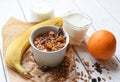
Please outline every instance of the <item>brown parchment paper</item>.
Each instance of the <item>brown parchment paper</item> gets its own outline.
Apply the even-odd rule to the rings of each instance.
[[[3,48],[3,55],[5,55],[5,52],[8,46],[12,40],[16,38],[16,36],[20,34],[22,32],[28,28],[29,28],[37,23],[33,23],[23,22],[19,20],[12,17],[11,17],[3,27],[2,29],[2,33],[3,45],[2,44]],[[30,79],[28,79],[24,77],[15,71],[11,69],[8,67],[7,68],[8,72],[10,81],[13,82],[53,82],[53,81],[47,78],[51,78],[49,73],[38,72],[43,74],[41,75],[40,73],[40,78],[36,77],[37,76],[33,74],[35,74],[34,72],[36,71],[32,70],[31,73],[31,75],[32,73],[34,77]],[[24,55],[24,57],[22,61],[22,63],[26,62],[26,64],[23,64],[23,65],[26,69],[27,64],[29,66],[31,66],[31,67],[29,67],[30,69],[27,70],[31,70],[31,68],[32,67],[31,63],[32,62],[33,65],[37,65],[33,62],[35,61],[30,58],[32,56],[30,48],[29,48]],[[72,66],[71,65],[75,63],[74,62],[73,56],[74,58],[73,53],[73,52],[70,48],[66,54],[69,54],[70,58],[72,58],[70,61],[70,70]],[[75,78],[74,77],[75,75],[75,71],[73,72],[69,72],[72,73],[68,76],[71,76],[67,78],[65,82],[73,82],[71,77]],[[74,40],[73,42],[70,43],[72,44],[76,45],[80,45],[82,44],[76,43],[74,44]],[[27,60],[27,58],[31,60],[32,61],[31,62],[28,62],[25,61]],[[30,56],[26,57],[26,54]],[[54,81],[54,82],[58,82],[59,81]]]
[[[2,35],[3,45],[2,43],[3,49],[2,48],[3,52],[3,57],[5,54],[5,52],[10,42],[14,39],[15,39],[15,37],[27,28],[28,28],[34,25],[35,24],[37,23],[29,23],[23,22],[19,20],[12,17],[11,17],[3,27],[2,30]],[[30,80],[25,78],[20,75],[15,71],[12,70],[8,68],[7,67],[8,71],[10,82],[32,82]]]

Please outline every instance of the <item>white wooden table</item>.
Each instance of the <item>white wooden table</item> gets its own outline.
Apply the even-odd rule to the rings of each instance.
[[[109,66],[110,68],[110,72],[108,73],[112,76],[112,80],[109,80],[104,70],[104,74],[101,75],[97,73],[95,73],[91,76],[95,77],[100,76],[107,78],[106,82],[119,82],[120,80],[120,44],[120,0],[54,0],[55,14],[55,16],[63,16],[64,13],[68,11],[73,9],[77,9],[77,8],[84,12],[93,18],[93,23],[89,30],[88,31],[87,33],[90,37],[96,30],[105,29],[106,29],[110,31],[116,36],[117,42],[117,49],[115,55],[112,60],[104,62],[101,62]],[[0,30],[2,27],[8,19],[12,16],[26,22],[29,22],[30,20],[29,11],[29,7],[28,7],[30,0],[0,0],[0,11],[1,9],[0,16]],[[9,82],[9,77],[7,74],[7,72],[6,67],[4,63],[3,57],[0,53],[0,82]],[[82,60],[82,58],[84,58],[84,60],[88,61],[91,63],[93,63],[97,61],[92,57],[90,56],[88,52],[85,53],[81,51],[79,51],[79,48],[75,47],[74,46],[75,54],[78,55],[80,60]],[[83,72],[87,73],[86,69],[85,71],[85,65],[84,67],[83,61],[79,62],[81,63],[77,63],[79,70],[83,70]],[[118,67],[116,68],[110,63],[115,62],[118,64]],[[79,81],[82,82],[84,81]],[[1,39],[0,42],[1,43]],[[1,45],[3,44],[0,44]]]

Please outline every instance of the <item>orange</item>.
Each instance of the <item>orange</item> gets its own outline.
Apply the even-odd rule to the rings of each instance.
[[[110,32],[106,30],[100,30],[98,31],[97,31],[89,38],[88,43],[88,49],[92,56],[97,59],[100,60],[106,60],[111,59],[114,54],[115,54],[116,48],[116,39],[114,35]]]

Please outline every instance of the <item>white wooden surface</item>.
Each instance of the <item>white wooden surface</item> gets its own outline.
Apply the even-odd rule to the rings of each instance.
[[[107,76],[105,70],[104,73],[101,75],[97,73],[95,73],[92,75],[93,77],[100,76],[104,77],[108,80],[105,82],[119,82],[120,78],[120,42],[120,22],[120,0],[53,0],[54,4],[55,12],[55,16],[63,16],[65,12],[66,12],[73,9],[77,9],[77,8],[84,12],[93,18],[93,23],[89,30],[88,31],[87,33],[90,37],[96,30],[105,29],[106,29],[110,31],[116,36],[117,42],[117,49],[114,57],[110,60],[105,62],[99,61],[99,62],[103,63],[109,67],[110,69],[110,73],[108,74],[112,76],[112,80],[109,80]],[[30,20],[30,15],[29,8],[30,0],[0,0],[0,8],[1,12],[0,13],[0,29],[1,31],[2,27],[8,19],[12,16],[17,18],[23,21],[24,21],[28,22],[32,20]],[[74,47],[75,52],[74,54],[78,55],[80,59],[84,58],[85,60],[90,62],[91,64],[97,61],[91,56],[87,50],[83,51],[82,52],[80,47]],[[5,67],[6,67],[2,58],[3,57],[0,53],[0,82],[8,82],[9,79],[9,76],[7,76],[7,71],[6,71]],[[79,67],[78,71],[79,71],[83,70],[87,75],[87,73],[83,65],[83,61],[79,62],[81,63],[77,63],[78,68]],[[111,64],[113,61],[117,63],[118,65],[117,69],[114,65]],[[1,41],[0,39],[0,45],[2,45]],[[81,82],[83,81],[78,81]],[[1,39],[1,36],[0,38]]]

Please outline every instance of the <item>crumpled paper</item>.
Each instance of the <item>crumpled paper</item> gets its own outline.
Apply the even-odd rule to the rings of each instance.
[[[56,81],[56,77],[59,79],[63,79],[63,78],[55,76],[52,77],[51,75],[54,74],[52,73],[56,74],[60,72],[56,70],[60,68],[57,68],[57,67],[47,72],[42,72],[37,64],[34,59],[34,57],[30,48],[25,52],[25,53],[23,57],[22,63],[23,67],[24,67],[29,71],[32,76],[32,77],[28,79],[21,75],[16,71],[8,67],[7,68],[9,76],[10,81],[13,82],[59,82],[57,79]],[[3,27],[2,29],[2,33],[3,49],[2,48],[3,52],[3,56],[4,56],[7,48],[11,41],[16,38],[16,36],[20,34],[22,32],[28,28],[29,28],[34,25],[38,23],[23,22],[19,20],[12,17],[11,17]],[[68,77],[63,81],[60,82],[74,82],[72,81],[76,76],[76,69],[75,69],[71,71],[70,70],[73,69],[72,66],[75,66],[75,63],[73,51],[71,47],[67,50],[66,54],[66,58],[70,61],[70,63],[68,67],[68,71],[70,71],[66,74],[68,74]],[[77,42],[73,40],[72,41],[71,39],[69,44],[71,45],[82,46],[80,45],[84,43],[85,42],[81,43]],[[62,61],[63,65],[65,62],[65,58],[63,62]]]

